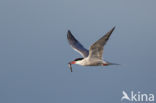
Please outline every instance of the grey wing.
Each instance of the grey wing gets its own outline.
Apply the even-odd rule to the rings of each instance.
[[[72,34],[69,29],[67,33],[67,38],[69,43],[75,51],[79,52],[83,57],[87,57],[89,55],[89,51],[85,48],[84,48],[82,44],[77,40],[76,39]]]
[[[104,46],[108,40],[113,31],[114,31],[115,27],[114,27],[101,38],[92,45],[91,46],[89,52],[89,57],[91,58],[95,58],[102,59],[103,50]]]

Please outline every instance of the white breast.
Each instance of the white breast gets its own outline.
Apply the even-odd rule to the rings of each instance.
[[[76,64],[84,66],[94,66],[99,65],[104,63],[104,61],[100,59],[96,58],[98,59],[93,58],[95,59],[91,59],[87,57],[88,58],[84,58],[84,59],[80,61],[76,61]]]

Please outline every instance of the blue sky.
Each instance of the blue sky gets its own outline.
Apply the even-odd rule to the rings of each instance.
[[[155,82],[156,78],[155,74],[156,70],[155,62],[156,58],[156,40],[156,33],[155,29],[156,25],[156,7],[155,5],[156,1],[152,0],[75,0],[13,0],[15,1],[7,0],[2,0],[0,3],[0,48],[1,46],[0,55],[0,102],[3,103],[48,103],[95,103],[95,102],[102,103],[109,103],[120,102],[123,90],[130,92],[131,90],[135,91],[139,91],[143,93],[151,93],[156,94],[156,86]],[[96,67],[83,67],[77,65],[73,66],[73,74],[69,71],[67,63],[72,60],[78,57],[82,57],[79,54],[72,50],[67,41],[66,34],[69,28],[76,38],[87,48],[114,26],[116,26],[116,28],[104,49],[104,60],[121,64],[120,66]]]

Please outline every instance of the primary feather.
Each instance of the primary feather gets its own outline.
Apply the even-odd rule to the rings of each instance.
[[[89,53],[89,51],[85,48],[83,46],[72,34],[69,29],[67,33],[67,38],[69,43],[75,51],[79,52],[83,57],[88,57]]]
[[[103,37],[98,40],[92,45],[91,46],[89,52],[89,58],[95,58],[102,59],[103,50],[104,46],[107,42],[109,38],[113,31],[114,31],[115,27],[113,27],[110,31],[106,33]]]

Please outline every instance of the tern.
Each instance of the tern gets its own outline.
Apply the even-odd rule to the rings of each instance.
[[[69,65],[69,67],[72,73],[72,66],[70,65],[75,64],[77,64],[83,66],[102,66],[115,65],[119,65],[117,64],[108,62],[108,61],[103,60],[102,56],[103,54],[104,45],[106,44],[108,40],[115,28],[114,26],[113,28],[102,37],[90,46],[90,49],[88,50],[73,36],[70,30],[68,30],[67,34],[67,38],[69,43],[74,50],[80,53],[83,57],[84,58],[77,58],[74,60],[68,63]]]

